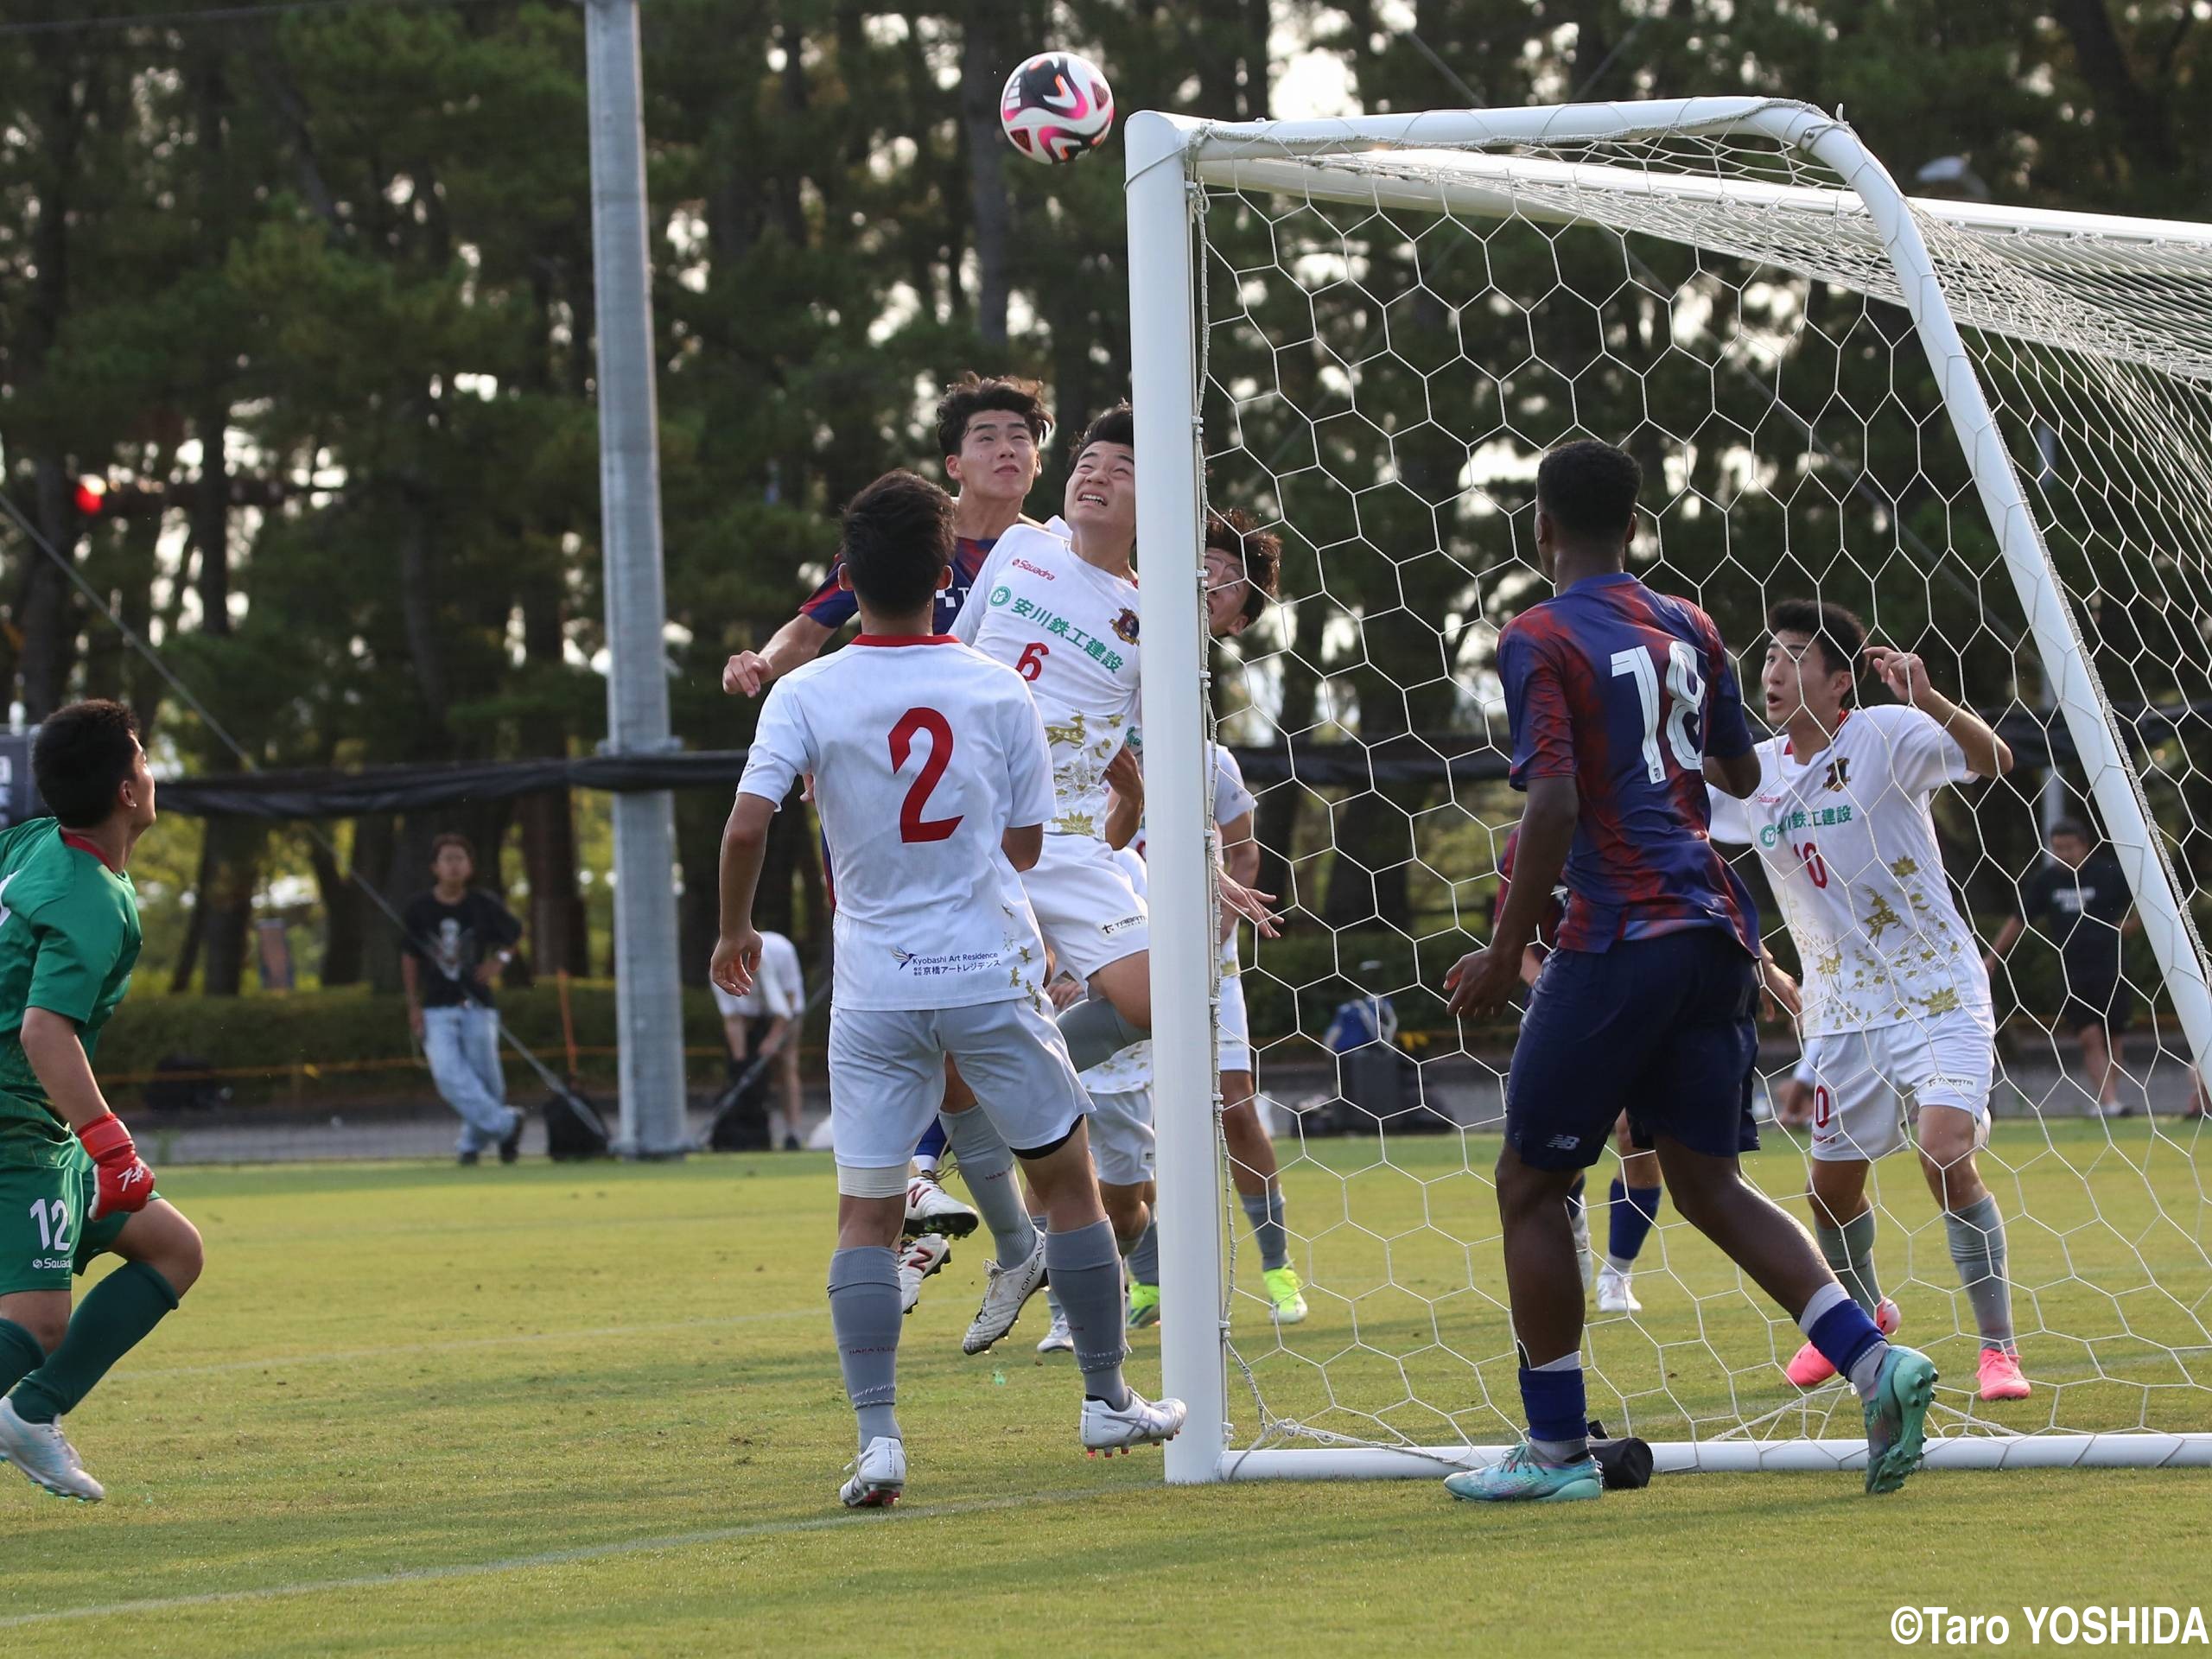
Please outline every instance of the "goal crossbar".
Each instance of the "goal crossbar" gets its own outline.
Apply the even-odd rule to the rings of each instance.
[[[1528,199],[1510,187],[1555,188],[1807,214],[1815,218],[1866,217],[1865,202],[1853,193],[1832,188],[1689,175],[1661,175],[1600,163],[1570,163],[1482,150],[1380,149],[1325,160],[1215,153],[1218,130],[1202,128],[1192,152],[1193,175],[1207,183],[1335,200],[1500,217],[1511,214],[1545,223],[1575,223],[1573,212]],[[2212,276],[2212,223],[2170,221],[1910,196],[1907,202],[1916,212],[1966,231],[2051,243],[2113,272],[2181,270]]]
[[[2212,1077],[2212,1001],[2200,941],[1977,368],[1923,226],[2019,238],[2079,270],[2150,270],[2191,282],[2212,274],[2212,228],[1910,200],[1847,124],[1807,105],[1757,98],[1725,98],[1230,125],[1141,112],[1126,127],[1139,543],[1146,551],[1142,596],[1147,790],[1153,909],[1164,916],[1206,915],[1213,905],[1205,720],[1209,693],[1199,529],[1204,502],[1192,226],[1202,188],[1212,182],[1344,202],[1542,218],[1525,195],[1571,186],[1588,200],[1663,197],[1690,206],[1846,221],[1875,254],[1865,273],[1842,278],[1904,306],[1917,336],[2035,643],[2200,1074]],[[1411,1452],[1384,1447],[1269,1448],[1228,1455],[1218,1142],[1214,1116],[1186,1103],[1214,1100],[1214,964],[1211,929],[1156,929],[1152,941],[1165,1387],[1192,1407],[1188,1429],[1167,1451],[1172,1483],[1300,1473],[1432,1473],[1438,1461],[1480,1460],[1482,1448]],[[1990,1467],[2035,1463],[2212,1461],[2212,1435],[2096,1434],[1997,1440],[1957,1437],[1930,1442],[1930,1462]],[[1759,141],[1824,167],[1839,188],[1667,172],[1666,140]],[[1700,1442],[1670,1449],[1665,1467],[1840,1467],[1863,1442]],[[1655,147],[1653,173],[1489,153],[1523,145],[1555,150],[1624,144]],[[2170,354],[2151,355],[2139,331],[2093,348],[2177,372]],[[1554,201],[1560,222],[1614,223]],[[1987,331],[2004,319],[1974,316],[1967,325]]]

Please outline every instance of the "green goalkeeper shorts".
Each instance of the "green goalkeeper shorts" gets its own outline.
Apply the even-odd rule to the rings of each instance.
[[[111,1249],[130,1216],[119,1213],[86,1222],[97,1192],[97,1169],[89,1156],[73,1141],[54,1164],[0,1163],[0,1294],[46,1290],[68,1291],[73,1275],[82,1274],[92,1259]]]

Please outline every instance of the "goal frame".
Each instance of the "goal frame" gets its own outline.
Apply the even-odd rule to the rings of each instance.
[[[1362,205],[1493,216],[1522,212],[1484,178],[1548,165],[1586,184],[1699,195],[1743,192],[1810,213],[1864,213],[1884,244],[2031,629],[2199,1072],[2212,1085],[2212,1000],[2170,864],[2157,842],[2140,789],[2092,673],[2074,615],[1914,215],[1916,210],[1967,230],[2018,235],[2080,233],[2212,247],[2212,226],[1909,199],[1844,121],[1802,103],[1748,96],[1643,102],[1452,111],[1318,121],[1225,124],[1141,111],[1124,126],[1139,542],[1145,553],[1141,610],[1150,906],[1160,915],[1211,914],[1214,898],[1205,720],[1210,696],[1200,517],[1204,501],[1193,235],[1198,188],[1209,185],[1262,188]],[[1166,1449],[1171,1484],[1232,1479],[1427,1477],[1491,1461],[1507,1447],[1363,1446],[1230,1450],[1215,1031],[1217,991],[1211,930],[1155,929],[1150,945],[1165,1391],[1190,1407],[1185,1432]],[[1832,191],[1485,156],[1477,146],[1587,144],[1672,135],[1766,139],[1823,163],[1847,188]],[[1931,1440],[1929,1467],[2212,1466],[2212,1433],[2116,1433]],[[1719,1440],[1656,1445],[1659,1471],[1863,1467],[1864,1440]],[[1456,176],[1388,176],[1325,164],[1331,150],[1417,149],[1448,146]]]

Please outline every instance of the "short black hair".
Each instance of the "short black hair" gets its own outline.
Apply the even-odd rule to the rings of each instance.
[[[1037,382],[1013,377],[984,378],[969,370],[945,389],[935,410],[939,454],[948,458],[957,455],[963,444],[969,423],[976,415],[988,411],[1005,411],[1021,416],[1038,447],[1042,447],[1051,429],[1050,415]]]
[[[1771,633],[1788,632],[1807,634],[1818,646],[1827,671],[1855,673],[1868,633],[1865,623],[1857,614],[1839,604],[1807,598],[1785,600],[1775,604],[1768,612],[1767,623]]]
[[[841,556],[854,592],[874,611],[889,613],[911,613],[929,601],[938,590],[940,576],[955,555],[954,503],[942,488],[909,471],[895,470],[877,479],[853,498],[843,516]]]
[[[440,853],[448,846],[458,847],[469,860],[473,868],[477,862],[477,855],[472,842],[465,836],[458,832],[448,831],[438,834],[432,841],[429,852],[430,861],[435,863]]]
[[[1276,595],[1280,582],[1281,543],[1279,537],[1258,528],[1255,520],[1242,510],[1231,508],[1224,512],[1208,512],[1205,545],[1234,556],[1241,562],[1246,585],[1243,610],[1247,623],[1256,620],[1268,600]]]
[[[2047,840],[2053,842],[2063,837],[2071,837],[2081,841],[2085,846],[2092,843],[2092,838],[2087,827],[2078,820],[2071,818],[2061,818],[2052,823],[2047,833]]]
[[[92,699],[67,705],[48,716],[41,726],[33,748],[32,768],[39,795],[65,828],[90,829],[105,823],[117,808],[117,791],[131,773],[138,749],[137,720],[128,708],[110,699]]]
[[[1117,404],[1093,419],[1084,432],[1076,451],[1078,457],[1095,443],[1108,442],[1135,449],[1134,413],[1128,403],[1124,401]]]
[[[1593,438],[1562,443],[1545,454],[1538,468],[1536,497],[1539,506],[1567,536],[1579,541],[1624,541],[1631,527],[1643,476],[1642,466],[1626,451]]]

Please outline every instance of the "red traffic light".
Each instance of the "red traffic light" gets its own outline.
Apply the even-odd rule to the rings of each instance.
[[[96,518],[101,513],[108,494],[108,485],[105,480],[97,476],[87,475],[79,479],[74,489],[74,504],[79,513],[87,518]]]

